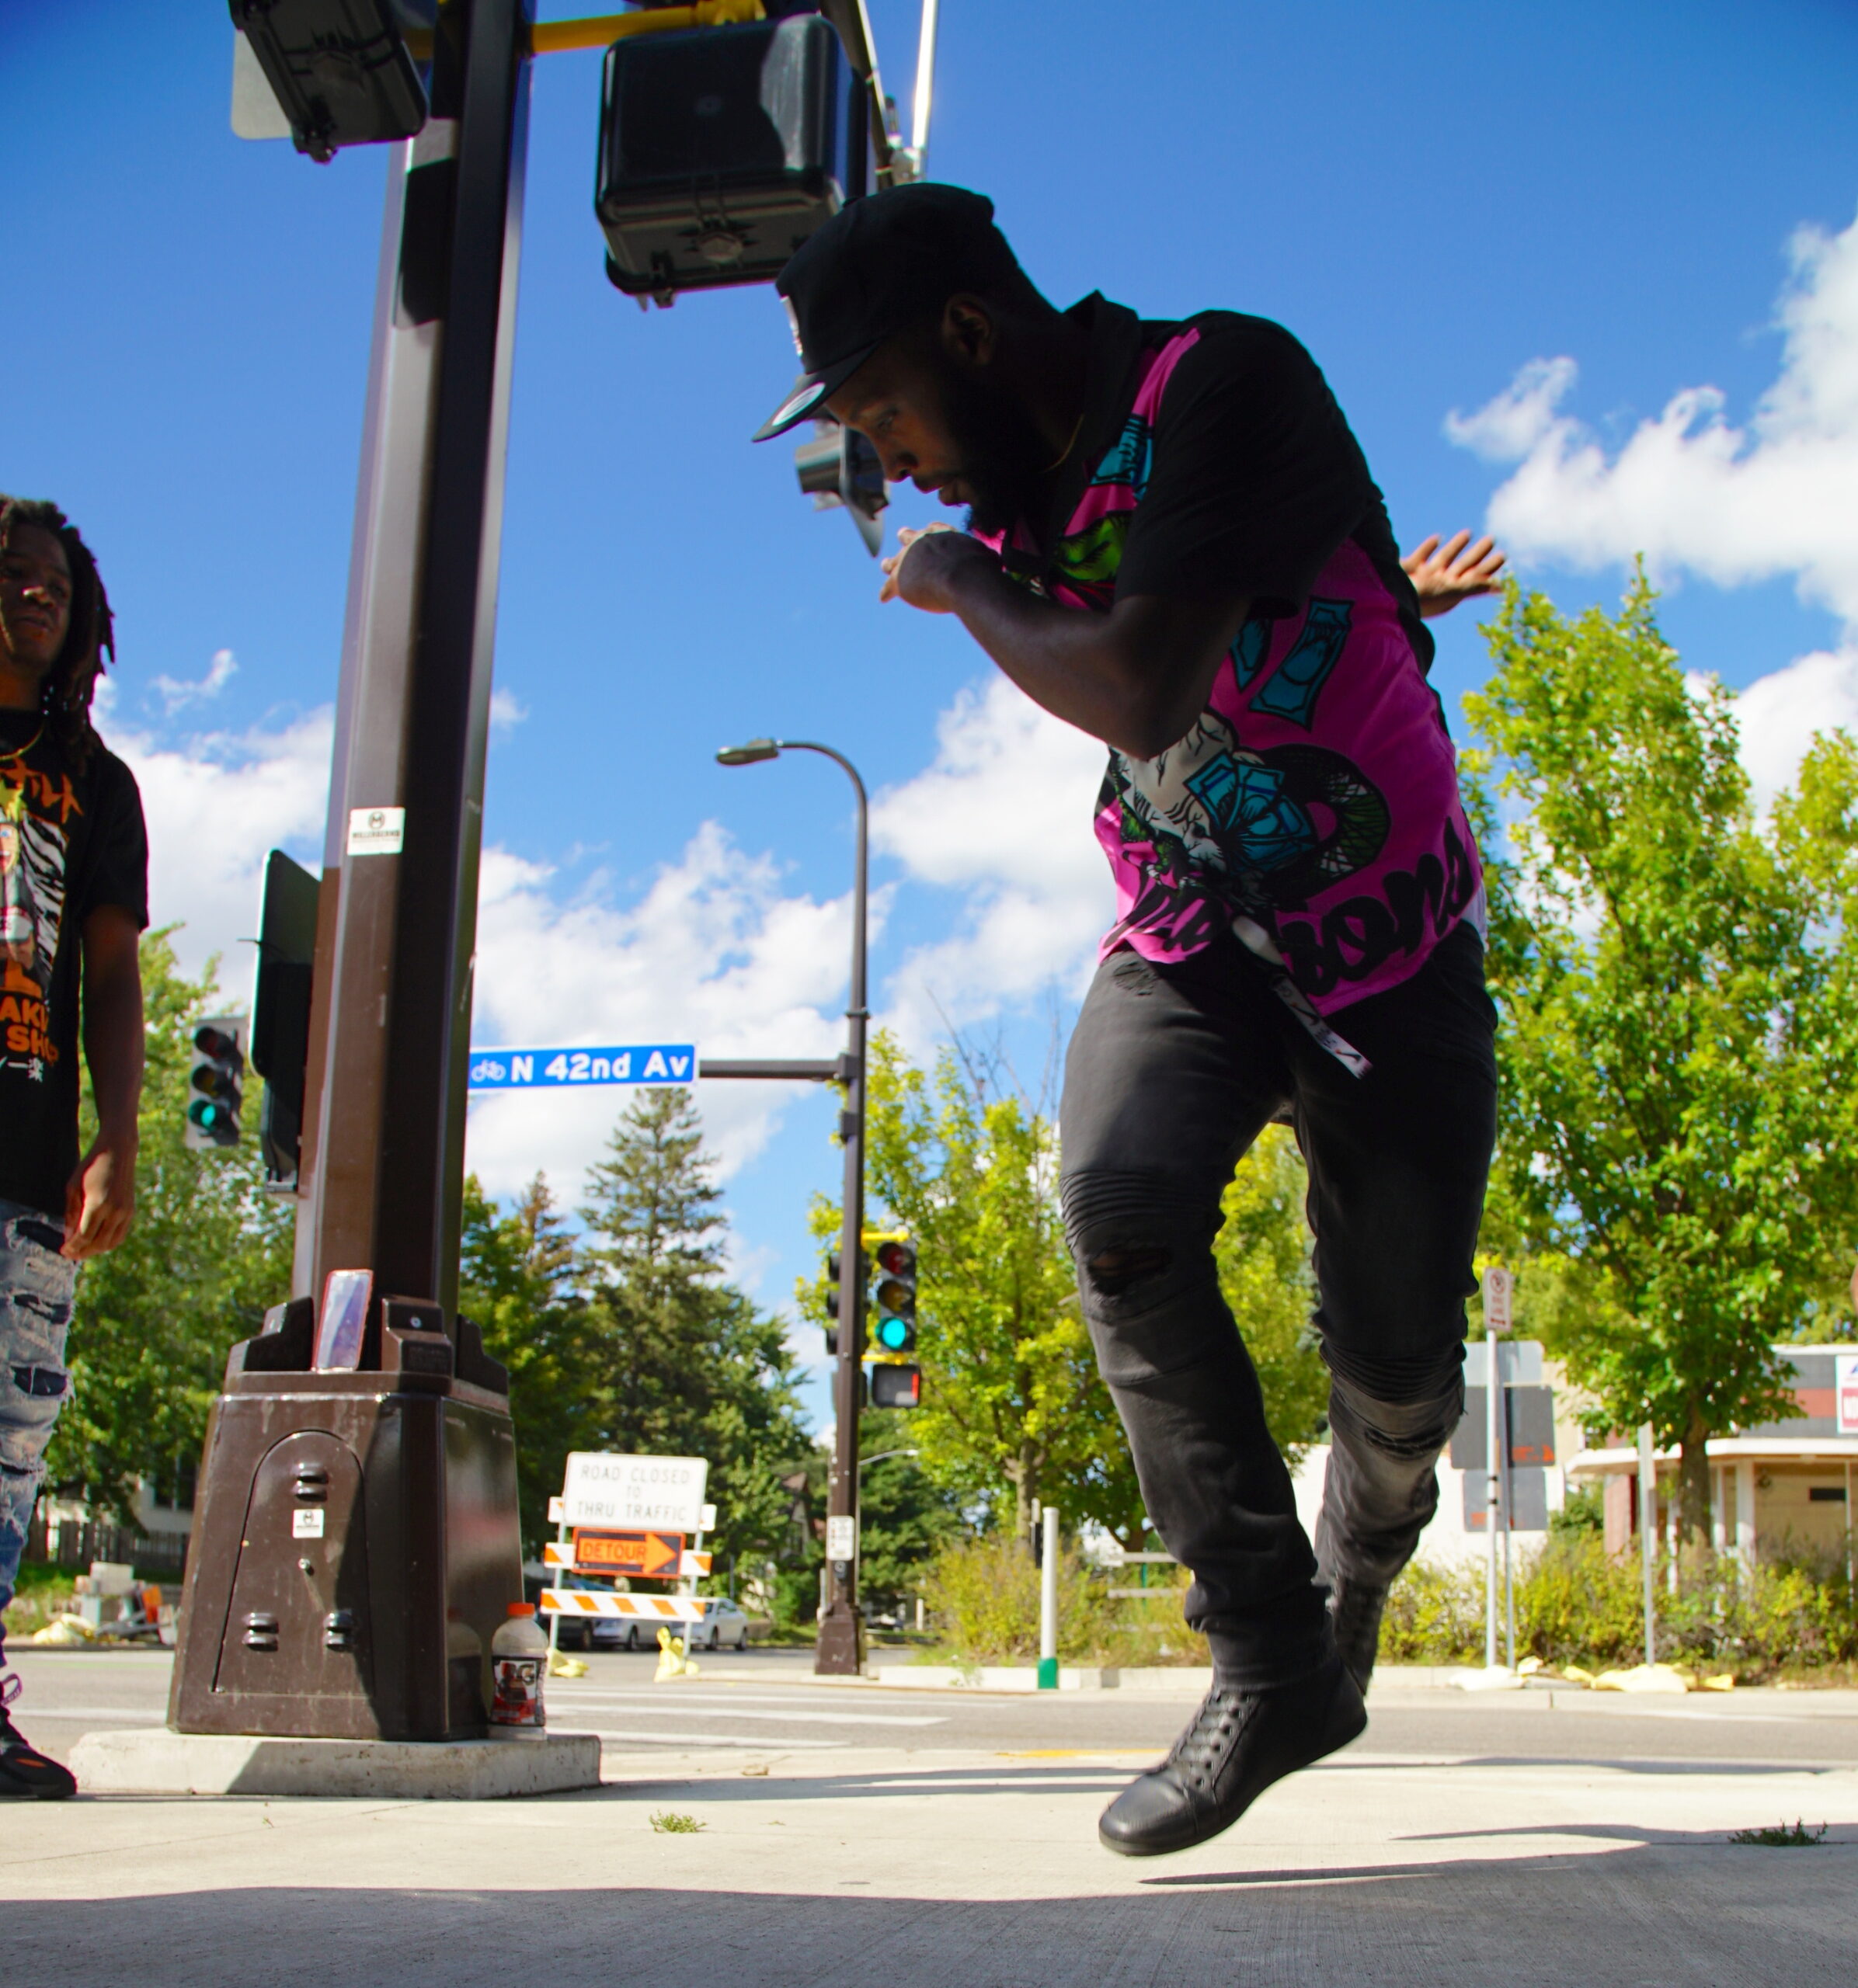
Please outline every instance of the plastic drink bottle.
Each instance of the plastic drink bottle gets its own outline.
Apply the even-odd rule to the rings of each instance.
[[[489,1718],[493,1734],[498,1736],[541,1736],[545,1728],[544,1685],[548,1649],[548,1639],[536,1624],[534,1605],[525,1602],[509,1604],[505,1621],[496,1632],[490,1643],[493,1695]]]

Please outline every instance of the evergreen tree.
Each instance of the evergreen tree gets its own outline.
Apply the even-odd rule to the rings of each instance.
[[[725,1223],[702,1145],[700,1124],[687,1090],[669,1087],[644,1090],[621,1116],[603,1160],[590,1173],[584,1265],[589,1329],[600,1376],[596,1397],[602,1450],[705,1457],[719,1522],[712,1543],[719,1560],[782,1552],[792,1530],[780,1477],[804,1466],[811,1450],[795,1391],[796,1367],[778,1321],[763,1315],[723,1275]]]
[[[465,1180],[461,1258],[460,1309],[479,1325],[487,1349],[510,1369],[512,1413],[516,1423],[522,1537],[531,1553],[554,1534],[547,1521],[548,1499],[560,1491],[568,1452],[598,1447],[597,1385],[600,1372],[586,1303],[575,1288],[579,1269],[576,1247],[544,1176],[538,1173],[524,1190],[509,1215],[500,1215],[473,1175]]]

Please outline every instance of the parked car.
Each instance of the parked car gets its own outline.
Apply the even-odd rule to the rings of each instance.
[[[749,1639],[749,1618],[746,1611],[733,1600],[719,1598],[705,1598],[704,1621],[691,1627],[689,1647],[693,1649],[746,1649]]]

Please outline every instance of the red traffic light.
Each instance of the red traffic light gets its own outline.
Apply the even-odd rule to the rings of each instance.
[[[889,1277],[914,1277],[917,1260],[916,1249],[906,1242],[892,1240],[881,1243],[875,1252],[875,1263],[879,1270]]]
[[[243,1057],[236,1038],[226,1032],[209,1024],[202,1026],[195,1031],[193,1042],[196,1051],[216,1062],[230,1063],[235,1068],[242,1068]]]

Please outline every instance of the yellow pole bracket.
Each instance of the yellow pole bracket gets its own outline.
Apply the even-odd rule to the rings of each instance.
[[[617,40],[636,35],[746,23],[765,18],[762,0],[697,0],[691,5],[642,9],[625,13],[533,25],[531,30],[531,49],[534,55],[607,47]]]

